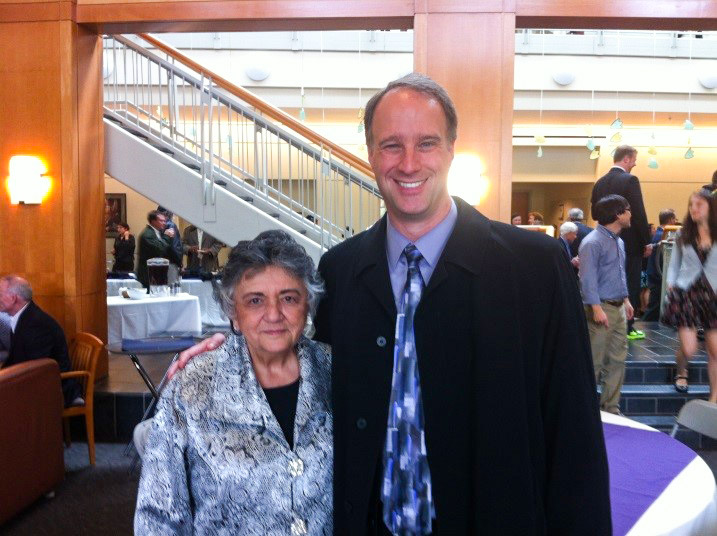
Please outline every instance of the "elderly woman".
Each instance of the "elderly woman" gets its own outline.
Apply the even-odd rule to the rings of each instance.
[[[155,536],[185,534],[268,535],[332,534],[332,418],[330,408],[330,348],[303,336],[308,313],[313,313],[323,286],[305,250],[283,231],[267,231],[232,248],[218,292],[222,307],[232,321],[232,332],[224,345],[193,360],[164,390],[144,454],[135,518],[135,534]]]

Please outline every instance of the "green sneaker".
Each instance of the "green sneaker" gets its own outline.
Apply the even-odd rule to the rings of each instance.
[[[645,333],[639,330],[633,329],[627,335],[627,339],[630,340],[637,340],[644,339],[645,337]]]

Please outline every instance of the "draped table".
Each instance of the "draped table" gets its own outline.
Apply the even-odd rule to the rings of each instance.
[[[199,333],[201,329],[201,320],[199,300],[196,296],[183,295],[132,300],[110,295],[107,299],[108,315],[108,345],[121,345],[122,339],[142,339],[167,333]]]
[[[614,536],[659,536],[717,535],[717,488],[712,470],[696,453],[680,442],[661,432],[630,419],[601,412],[609,465],[613,531]]]
[[[118,296],[119,289],[123,287],[132,288],[142,288],[142,284],[135,279],[106,279],[107,289],[107,296]]]
[[[209,326],[216,326],[229,327],[229,321],[214,298],[212,283],[211,281],[203,281],[196,279],[187,279],[183,278],[181,282],[181,287],[182,291],[194,296],[198,297],[200,306],[202,323]]]

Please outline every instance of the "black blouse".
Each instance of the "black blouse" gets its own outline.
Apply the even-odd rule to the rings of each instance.
[[[293,434],[300,379],[298,379],[291,384],[285,386],[270,388],[263,388],[266,397],[271,409],[279,424],[289,445],[293,448]]]
[[[135,238],[131,233],[126,241],[119,237],[115,238],[114,244],[115,256],[115,262],[113,267],[113,271],[120,272],[130,272],[134,271]]]

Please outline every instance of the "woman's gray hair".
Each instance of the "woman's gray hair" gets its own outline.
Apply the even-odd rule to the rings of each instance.
[[[286,232],[279,230],[269,230],[261,233],[252,240],[248,241],[241,241],[233,247],[223,271],[221,282],[214,286],[215,298],[219,303],[226,316],[233,319],[235,315],[235,307],[234,292],[236,286],[248,271],[261,270],[270,266],[280,267],[303,282],[307,292],[310,315],[313,317],[320,298],[324,290],[324,284],[315,267],[312,258],[307,254],[305,249],[300,245]]]

